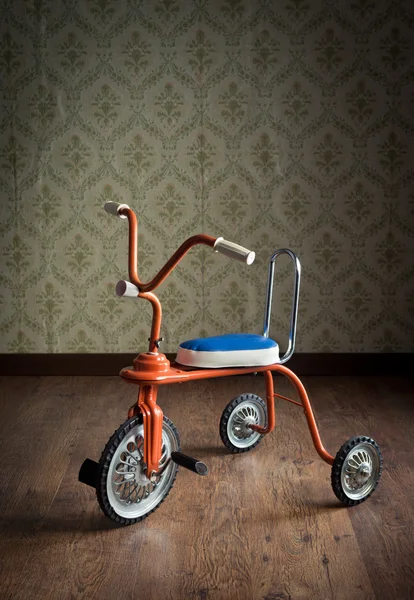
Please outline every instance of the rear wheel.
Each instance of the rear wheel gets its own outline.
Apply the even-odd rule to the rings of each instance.
[[[97,496],[101,509],[108,518],[122,525],[130,525],[142,520],[159,507],[169,493],[175,480],[178,468],[176,464],[171,461],[162,474],[154,481],[150,481],[145,474],[143,453],[144,441],[144,428],[141,414],[128,420],[118,428],[109,440],[102,454],[99,464],[97,482]],[[160,463],[160,469],[164,466],[170,457],[172,451],[180,451],[180,443],[178,433],[173,423],[164,415],[162,437],[162,455]]]
[[[250,429],[249,425],[259,425],[265,427],[267,419],[267,410],[266,405],[260,397],[254,394],[248,393],[239,396],[232,400],[227,406],[223,412],[220,422],[220,436],[225,446],[233,453],[241,453],[246,452],[254,448],[261,440],[263,435]]]
[[[381,452],[378,445],[374,439],[364,436],[358,436],[350,439],[341,447],[336,456],[332,468],[331,480],[333,490],[338,499],[347,506],[354,506],[366,500],[374,491],[378,484],[381,475],[383,462]]]

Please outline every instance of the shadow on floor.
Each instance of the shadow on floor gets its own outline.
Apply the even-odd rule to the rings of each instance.
[[[61,517],[47,517],[43,519],[23,516],[16,518],[4,518],[0,519],[0,531],[1,535],[12,536],[21,536],[28,539],[46,534],[57,533],[62,534],[69,534],[81,531],[83,533],[95,533],[99,531],[109,531],[123,527],[100,515],[91,515],[89,511],[89,514],[80,515],[78,519],[72,519],[68,520],[63,514]]]
[[[203,446],[197,447],[189,447],[185,446],[182,451],[186,454],[194,457],[199,458],[203,455],[218,456],[231,455],[231,452],[224,447],[212,446]]]

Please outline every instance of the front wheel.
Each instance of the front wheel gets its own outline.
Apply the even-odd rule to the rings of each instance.
[[[332,467],[331,481],[333,490],[338,499],[344,504],[348,506],[354,506],[366,500],[373,492],[377,486],[381,475],[383,463],[381,452],[378,445],[374,439],[364,436],[358,436],[350,439],[341,447],[337,454]]]
[[[110,438],[103,452],[99,463],[96,489],[98,501],[102,510],[107,517],[119,524],[130,525],[142,520],[159,507],[169,493],[175,480],[178,468],[176,464],[171,461],[163,473],[153,482],[148,479],[145,474],[143,453],[144,441],[144,428],[141,414],[128,420],[120,426]],[[163,419],[161,468],[171,456],[171,451],[180,451],[180,442],[177,430],[172,422],[165,415]]]

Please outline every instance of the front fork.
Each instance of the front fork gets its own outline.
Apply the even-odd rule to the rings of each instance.
[[[151,480],[155,477],[159,469],[159,463],[161,459],[162,447],[163,411],[157,403],[157,399],[158,387],[151,385],[142,385],[139,390],[137,403],[132,406],[128,412],[128,419],[141,413],[143,417],[144,435],[144,461],[146,466],[145,471],[146,477]]]

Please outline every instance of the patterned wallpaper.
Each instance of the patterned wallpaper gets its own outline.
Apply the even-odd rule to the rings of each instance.
[[[129,203],[139,215],[139,270],[143,280],[151,277],[185,238],[200,231],[234,240],[257,251],[257,262],[249,268],[203,247],[191,252],[158,291],[164,307],[163,350],[172,352],[183,339],[222,332],[261,331],[268,256],[275,250],[286,245],[298,253],[304,269],[298,329],[298,350],[308,352],[414,351],[414,12],[412,2],[396,0],[126,0],[0,0],[1,134],[0,148],[1,310],[1,352],[133,352],[147,348],[150,314],[145,302],[116,298],[114,287],[119,278],[127,278],[127,223],[109,216],[100,208],[108,200]],[[271,334],[284,345],[288,326],[292,277],[289,263],[280,260]]]

